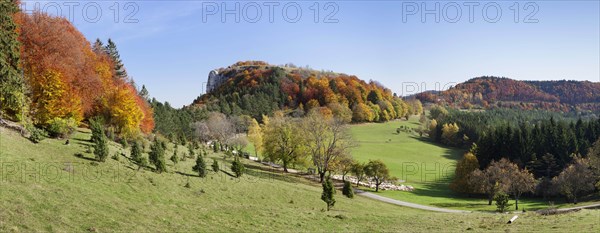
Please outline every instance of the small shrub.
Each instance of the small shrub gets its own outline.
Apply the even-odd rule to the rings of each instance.
[[[90,141],[94,143],[98,140],[101,135],[104,135],[104,130],[103,119],[100,117],[95,117],[89,120],[90,126],[89,124],[91,131],[92,135]]]
[[[170,159],[174,164],[176,164],[180,161],[179,160],[177,153],[177,146],[175,146],[174,152]]]
[[[97,160],[103,162],[105,161],[109,154],[109,151],[107,139],[104,135],[103,135],[99,137],[95,143],[94,148],[94,153],[96,157]]]
[[[116,153],[111,157],[113,160],[119,161],[119,155],[120,154]]]
[[[120,143],[123,148],[125,148],[129,147],[129,145],[126,139],[122,139],[121,138]]]
[[[344,196],[349,197],[347,198],[352,198],[354,197],[354,193],[352,187],[351,188],[351,183],[349,181],[345,181],[344,184],[342,192]]]
[[[47,127],[46,127],[48,132],[51,137],[60,138],[66,138],[70,136],[75,130],[77,126],[77,122],[72,118],[65,119],[61,118],[54,118],[47,123]]]
[[[219,165],[217,161],[218,160],[213,160],[213,164],[211,165],[212,169],[215,173],[218,172],[219,172]]]
[[[508,208],[509,197],[506,193],[500,192],[495,195],[494,199],[496,203],[498,213],[499,212],[505,212]]]
[[[145,157],[141,157],[140,161],[138,165],[141,167],[139,168],[143,167],[147,167],[149,164],[149,162],[147,158]]]
[[[142,156],[142,149],[139,142],[138,141],[134,141],[132,144],[131,149],[131,157],[132,161],[136,163],[141,164]]]
[[[204,161],[203,157],[200,155],[198,155],[196,160],[196,164],[193,168],[194,171],[197,171],[200,177],[205,177],[207,173],[206,167],[206,163]]]
[[[335,191],[334,185],[333,184],[329,177],[327,177],[327,179],[322,183],[323,190],[321,198],[327,205],[327,211],[328,211],[334,206],[335,202],[336,202],[334,197]]]
[[[165,144],[166,143],[158,141],[155,137],[155,140],[151,147],[151,151],[149,155],[150,161],[151,163],[155,165],[156,171],[159,173],[166,172],[166,165],[164,157],[165,151]]]
[[[241,161],[236,157],[234,161],[232,163],[231,169],[235,174],[236,177],[241,177],[244,172],[245,168],[245,167]]]
[[[31,133],[30,134],[29,140],[34,143],[38,143],[45,139],[47,135],[46,132],[42,129],[37,128],[32,126],[27,130]]]

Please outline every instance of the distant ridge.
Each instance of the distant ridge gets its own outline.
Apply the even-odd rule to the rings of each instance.
[[[424,102],[445,104],[457,108],[497,108],[540,109],[564,112],[600,112],[600,82],[563,80],[555,81],[522,81],[501,77],[495,77],[485,76],[471,79],[465,82],[456,85],[448,90],[439,92],[425,92],[417,94],[417,98]]]

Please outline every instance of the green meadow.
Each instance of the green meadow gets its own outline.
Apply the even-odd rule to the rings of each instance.
[[[569,231],[574,223],[582,231],[595,231],[599,226],[594,223],[600,215],[599,210],[584,210],[566,215],[542,216],[532,212],[521,215],[519,221],[510,225],[504,224],[512,215],[483,213],[465,214],[434,213],[387,204],[358,196],[353,199],[344,198],[338,191],[335,207],[330,211],[324,211],[325,205],[320,199],[321,187],[303,178],[281,173],[244,159],[248,171],[239,179],[231,177],[229,166],[232,158],[224,158],[222,154],[210,154],[206,160],[209,165],[215,158],[220,164],[221,172],[210,172],[206,178],[201,178],[191,169],[195,159],[189,158],[176,164],[168,160],[168,172],[159,174],[146,167],[139,167],[128,160],[128,150],[115,143],[110,144],[111,153],[120,155],[103,163],[96,162],[87,150],[90,136],[88,130],[81,129],[73,135],[70,145],[66,145],[64,140],[47,139],[38,144],[33,144],[16,133],[0,128],[0,175],[0,232],[31,232],[35,231],[90,232],[122,231],[133,232],[161,231],[176,232],[188,231],[201,232],[246,231],[280,232],[383,231],[544,231]],[[168,158],[175,145],[170,144]],[[180,154],[186,149],[179,145]]]
[[[486,197],[470,197],[452,192],[448,187],[453,177],[456,162],[461,159],[465,151],[460,149],[442,146],[431,142],[425,138],[421,138],[417,133],[404,131],[397,133],[396,129],[402,127],[415,128],[419,127],[418,117],[414,116],[407,120],[400,120],[383,123],[377,123],[359,124],[351,126],[351,132],[358,145],[352,152],[353,157],[359,161],[364,161],[380,159],[387,165],[392,176],[396,177],[403,184],[412,186],[416,188],[413,192],[393,191],[381,191],[377,194],[395,199],[427,205],[445,208],[468,210],[495,211],[495,205],[488,205]],[[519,207],[528,210],[542,209],[550,207],[549,202],[552,201],[556,207],[571,207],[575,205],[565,203],[564,198],[558,198],[550,200],[533,199],[524,197],[519,203]],[[578,205],[590,204],[590,202],[583,202]],[[592,200],[594,197],[589,197],[585,200]]]

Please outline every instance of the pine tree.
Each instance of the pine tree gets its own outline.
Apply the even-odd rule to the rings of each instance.
[[[114,69],[117,77],[118,77],[124,80],[127,79],[128,76],[123,63],[121,59],[115,43],[110,38],[105,48],[108,54],[112,59],[114,63]]]
[[[174,164],[176,164],[180,161],[179,160],[177,152],[177,145],[175,145],[174,152],[170,159]]]
[[[217,161],[218,160],[213,160],[213,164],[210,166],[212,166],[212,170],[216,173],[217,172],[219,172],[219,165]]]
[[[134,141],[131,147],[131,159],[136,163],[141,164],[142,162],[142,149],[139,142],[138,141]]]
[[[323,189],[322,195],[321,198],[327,205],[327,211],[328,211],[334,206],[336,201],[335,200],[334,196],[335,192],[335,189],[333,184],[329,177],[327,177],[325,181],[322,185]]]
[[[91,133],[92,133],[90,141],[93,143],[97,143],[96,142],[101,139],[99,138],[105,135],[104,130],[103,119],[99,117],[95,117],[89,120],[90,124]]]
[[[188,150],[191,157],[192,159],[193,157],[194,155],[195,157],[195,153],[193,148],[192,145],[188,145]]]
[[[237,178],[241,177],[244,172],[245,168],[245,167],[242,162],[241,162],[237,156],[236,156],[233,162],[232,163],[231,169],[235,174]]]
[[[97,39],[94,43],[92,47],[92,50],[97,54],[107,54],[106,48],[105,48],[103,43],[98,37]]]
[[[142,87],[140,91],[139,90],[139,95],[144,99],[147,101],[149,101],[149,93],[145,86],[146,85],[142,85]]]
[[[164,159],[165,149],[163,143],[159,142],[156,138],[153,144],[151,147],[151,151],[149,155],[150,162],[155,165],[156,170],[159,174],[166,171],[166,164]]]
[[[10,1],[1,1],[0,4],[0,88],[0,112],[4,113],[8,116],[16,120],[21,120],[23,114],[22,109],[25,104],[24,85],[24,80],[22,76],[22,72],[19,67],[20,57],[20,44],[18,40],[17,25],[12,17],[19,11],[16,1]]]
[[[102,131],[101,134],[95,142],[94,149],[94,153],[96,157],[97,160],[103,162],[105,161],[109,154],[108,144],[108,140]]]
[[[206,164],[204,160],[202,155],[198,155],[197,157],[195,166],[193,167],[193,171],[197,171],[200,177],[204,177],[207,175]]]
[[[499,212],[505,212],[508,208],[509,196],[503,192],[500,192],[495,195],[494,199],[496,203],[498,213]]]
[[[354,192],[349,181],[345,181],[344,184],[342,192],[343,194],[344,195],[349,198],[353,198],[354,196]]]

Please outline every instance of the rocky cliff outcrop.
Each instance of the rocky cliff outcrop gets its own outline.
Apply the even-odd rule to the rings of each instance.
[[[209,74],[206,89],[206,93],[209,93],[221,85],[226,79],[224,76],[220,75],[218,70],[212,70]]]

